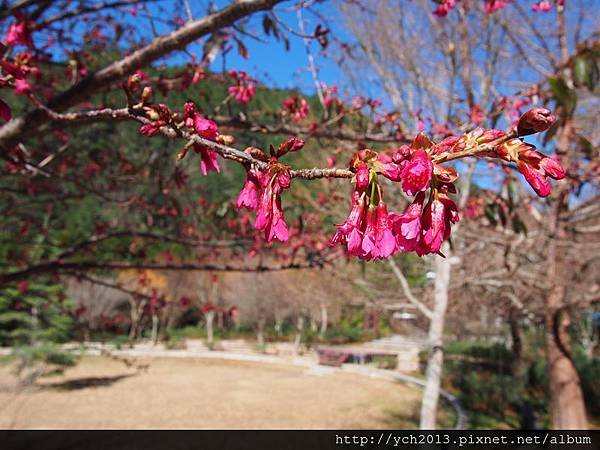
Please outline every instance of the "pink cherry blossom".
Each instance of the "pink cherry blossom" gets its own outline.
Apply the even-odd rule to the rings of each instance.
[[[254,194],[250,192],[258,183],[259,191],[256,195],[257,199],[255,207],[256,211],[255,228],[265,232],[265,239],[269,242],[275,239],[283,242],[288,240],[289,236],[289,231],[282,210],[280,197],[283,190],[289,188],[291,182],[291,178],[287,167],[272,161],[270,167],[259,175],[257,174],[255,179],[246,182],[238,200],[238,207],[241,207],[240,197],[249,209],[254,202]],[[250,183],[254,184],[254,187],[250,187]]]
[[[255,210],[258,204],[258,195],[260,187],[260,173],[254,169],[250,169],[247,174],[247,177],[242,190],[238,196],[237,203],[238,209],[244,207],[250,210]]]
[[[422,237],[416,249],[417,254],[421,256],[428,253],[438,253],[443,242],[449,237],[451,229],[451,223],[456,223],[459,219],[455,203],[448,197],[444,194],[437,194],[424,211],[422,221]]]
[[[337,230],[330,242],[331,246],[341,243],[347,246],[348,253],[355,256],[361,256],[362,236],[361,230],[365,204],[366,194],[355,190],[353,194],[352,207],[348,216],[342,224],[337,225]]]
[[[198,144],[194,144],[194,151],[200,155],[200,170],[202,174],[206,176],[210,172],[215,172],[220,173],[220,166],[217,160],[217,153],[212,150],[208,147]]]
[[[420,191],[423,191],[427,189],[432,178],[433,164],[429,155],[423,150],[417,150],[411,157],[402,170],[401,174],[402,186],[403,190],[409,195],[413,195]]]
[[[244,104],[249,103],[254,96],[256,91],[255,84],[245,71],[238,71],[230,70],[228,73],[229,76],[235,79],[237,84],[228,88],[229,94],[233,96],[238,102]]]
[[[412,204],[401,215],[393,214],[391,218],[393,227],[393,231],[396,237],[398,250],[404,252],[414,251],[419,242],[421,235],[421,218],[423,211],[425,195],[422,191],[414,199]]]
[[[293,121],[301,121],[307,117],[310,111],[310,108],[307,102],[304,98],[297,96],[287,97],[283,102],[283,107],[286,114],[290,116]]]
[[[9,46],[14,46],[20,44],[25,45],[31,48],[33,47],[33,42],[31,37],[31,33],[25,20],[21,18],[21,19],[14,23],[10,25],[4,37],[5,44]]]
[[[512,0],[485,0],[485,3],[484,12],[488,14],[496,12],[506,7]]]
[[[396,252],[397,242],[392,230],[392,224],[387,210],[387,206],[381,199],[377,208],[376,237],[376,244],[378,251],[378,258],[387,258]]]
[[[14,91],[16,95],[26,95],[30,93],[31,93],[32,89],[31,85],[27,80],[23,79],[17,79],[14,83]]]
[[[265,237],[268,242],[270,242],[275,239],[284,242],[288,240],[289,236],[289,232],[281,207],[281,200],[280,196],[274,196],[272,207],[271,219],[265,229]]]
[[[391,180],[396,182],[401,181],[402,166],[395,163],[391,157],[383,153],[379,153],[377,156],[377,160],[375,164],[377,171],[387,178]]]
[[[551,10],[552,9],[552,5],[549,0],[541,0],[532,6],[532,11],[537,12],[547,12]]]
[[[438,7],[434,10],[433,14],[439,17],[445,17],[449,11],[450,10],[456,7],[456,0],[441,0],[439,3]]]

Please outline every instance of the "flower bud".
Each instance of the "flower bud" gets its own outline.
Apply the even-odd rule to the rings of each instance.
[[[231,135],[220,135],[222,134],[218,135],[216,141],[221,144],[226,145],[232,145],[235,141],[235,137]]]
[[[151,98],[153,94],[153,91],[151,87],[147,86],[143,88],[141,96],[141,100],[143,103],[147,103]]]
[[[161,119],[159,114],[156,110],[152,109],[147,110],[147,114],[148,118],[154,121]]]
[[[517,132],[519,136],[523,136],[545,131],[552,125],[556,118],[550,111],[544,108],[533,108],[523,114],[519,120],[517,127]]]
[[[254,147],[247,147],[244,152],[248,154],[252,157],[259,160],[264,162],[268,161],[268,157],[263,151],[258,148]]]
[[[278,152],[277,152],[279,157],[289,152],[293,152],[298,151],[302,149],[305,143],[305,141],[301,139],[294,137],[288,137],[284,142],[279,145]]]
[[[395,151],[392,155],[392,159],[394,163],[398,164],[402,162],[404,160],[410,157],[411,152],[412,152],[411,148],[407,145],[403,145]]]
[[[139,86],[141,79],[140,75],[136,73],[130,76],[127,82],[127,88],[130,90],[136,90]]]

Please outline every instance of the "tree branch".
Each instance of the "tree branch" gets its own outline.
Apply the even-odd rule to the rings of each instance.
[[[402,288],[403,292],[409,301],[417,307],[427,318],[431,320],[433,314],[431,310],[425,305],[415,297],[411,290],[407,280],[403,273],[391,257],[388,262],[393,272],[399,281]]]
[[[170,34],[159,36],[147,45],[137,50],[119,61],[115,61],[104,68],[88,76],[53,98],[47,105],[49,109],[60,112],[85,100],[93,93],[110,84],[115,82],[139,68],[147,65],[161,57],[166,55],[176,50],[182,49],[192,42],[219,29],[233,25],[238,20],[248,16],[258,11],[270,9],[283,0],[248,0],[241,2],[236,2],[199,20],[188,23]],[[12,120],[0,128],[0,148],[5,152],[11,149],[22,137],[25,132],[30,137],[36,134],[42,126],[52,120],[40,107],[30,112]]]

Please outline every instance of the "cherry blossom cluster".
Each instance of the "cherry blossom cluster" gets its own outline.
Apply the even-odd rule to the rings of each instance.
[[[33,66],[34,58],[32,52],[24,51],[16,54],[12,60],[0,59],[0,68],[2,71],[2,75],[0,78],[0,88],[12,88],[15,95],[29,95],[32,91],[32,87],[31,83],[28,79],[29,77],[38,78],[42,75],[38,67]],[[12,115],[10,108],[7,103],[0,99],[0,117],[7,121],[11,119]]]
[[[196,105],[192,102],[186,102],[184,106],[184,113],[185,125],[189,130],[207,140],[216,141],[220,136],[218,131],[217,124],[196,111]],[[210,172],[220,172],[220,167],[217,158],[217,153],[212,150],[208,147],[197,143],[193,143],[193,149],[200,157],[200,170],[203,175],[207,175]],[[180,157],[186,156],[183,153]]]
[[[351,177],[354,186],[350,212],[344,222],[339,225],[329,245],[343,244],[350,255],[366,260],[385,259],[399,252],[415,252],[420,256],[433,253],[439,255],[443,242],[450,237],[452,225],[459,221],[458,207],[450,195],[457,193],[455,183],[459,175],[454,168],[442,163],[470,156],[485,157],[516,163],[516,167],[539,196],[544,197],[550,194],[551,185],[548,178],[559,180],[565,177],[565,171],[557,160],[539,153],[533,145],[524,142],[519,138],[549,129],[556,117],[544,108],[533,108],[521,116],[517,124],[508,132],[499,130],[478,128],[461,136],[449,136],[436,144],[422,133],[418,134],[410,145],[403,145],[396,149],[379,152],[366,148],[355,153],[349,162],[349,171],[334,169],[335,158],[328,165],[331,170],[317,177]],[[282,193],[291,186],[292,170],[279,159],[289,153],[301,150],[305,142],[295,137],[289,137],[276,148],[270,146],[269,155],[253,146],[233,158],[246,165],[247,177],[237,200],[237,207],[255,211],[254,228],[263,232],[267,242],[288,240],[290,232],[284,216],[281,199]],[[194,102],[185,102],[182,114],[172,113],[166,105],[148,103],[152,88],[146,87],[142,90],[141,103],[133,107],[141,110],[151,121],[140,127],[140,133],[152,137],[164,127],[185,128],[189,135],[196,135],[207,141],[228,145],[233,143],[233,137],[220,134],[216,123],[199,112]],[[182,159],[191,147],[200,157],[200,170],[205,176],[210,172],[221,172],[218,160],[219,148],[191,139],[179,155]],[[414,197],[402,214],[388,211],[380,181],[382,177],[399,184],[406,195]],[[141,78],[138,74],[129,79],[129,88],[134,89]]]
[[[288,116],[294,121],[298,122],[303,120],[309,115],[310,109],[308,102],[302,97],[298,96],[293,96],[286,98],[283,102],[283,114]]]
[[[390,154],[379,153],[366,149],[357,152],[351,160],[351,167],[356,171],[351,211],[346,220],[337,227],[337,231],[331,241],[331,246],[340,243],[346,246],[348,254],[367,260],[388,258],[397,252],[405,252],[414,251],[418,254],[439,253],[443,241],[449,237],[451,224],[457,222],[459,218],[456,205],[447,194],[456,192],[453,182],[459,177],[453,168],[434,163],[433,158],[442,148],[435,145],[424,134],[418,134],[410,146],[404,145]],[[389,213],[383,197],[383,191],[379,181],[379,175],[401,184],[402,190],[415,198],[403,214]]]
[[[445,17],[448,13],[448,12],[456,7],[459,0],[434,0],[437,4],[436,8],[434,9],[433,14],[439,17]],[[494,13],[506,7],[515,0],[483,0],[484,4],[484,13],[489,14]],[[537,12],[545,12],[550,11],[553,7],[553,2],[558,7],[562,7],[564,4],[564,0],[538,0],[531,7],[532,11]]]
[[[235,100],[242,104],[246,104],[250,102],[256,93],[255,81],[244,71],[229,70],[228,75],[236,81],[235,85],[228,88],[229,94],[233,96]]]
[[[289,232],[283,213],[281,202],[281,195],[284,190],[290,187],[291,181],[290,168],[279,162],[279,158],[290,152],[302,150],[305,141],[292,137],[287,139],[276,149],[271,146],[269,157],[259,149],[252,147],[246,149],[246,153],[258,160],[267,164],[264,170],[249,166],[246,180],[237,200],[237,208],[243,207],[256,212],[256,217],[254,225],[256,229],[264,232],[266,241],[278,240],[283,242],[288,240]]]
[[[23,14],[17,12],[15,15],[16,21],[9,26],[4,36],[3,40],[7,46],[12,47],[19,45],[23,45],[32,48],[34,47],[32,38],[30,26]]]
[[[152,95],[152,89],[147,85],[141,92],[141,103],[134,105],[134,109],[142,110],[151,121],[141,126],[139,130],[140,134],[152,138],[163,126],[172,126],[177,127],[180,116],[173,114],[166,104],[154,104],[148,102]],[[184,104],[183,111],[183,126],[192,134],[207,140],[227,144],[233,143],[233,137],[220,134],[216,123],[198,112],[196,106],[193,102],[189,101]],[[205,176],[210,172],[220,172],[220,166],[217,158],[218,154],[207,146],[200,143],[191,141],[178,155],[178,159],[183,159],[191,147],[200,158],[200,172]],[[138,73],[130,77],[125,87],[128,93],[137,90],[143,75]]]

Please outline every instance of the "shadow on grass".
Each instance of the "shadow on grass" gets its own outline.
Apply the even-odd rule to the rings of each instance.
[[[138,374],[124,374],[122,375],[100,377],[87,377],[74,379],[62,382],[47,384],[43,386],[45,389],[49,389],[65,391],[71,391],[89,388],[106,387],[112,386],[113,384],[130,377],[136,376]]]

